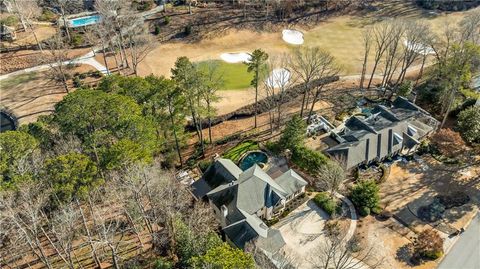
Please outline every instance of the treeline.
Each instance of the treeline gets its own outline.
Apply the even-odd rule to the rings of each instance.
[[[425,100],[425,104],[433,104],[437,109],[433,109],[443,117],[442,127],[448,114],[461,104],[461,96],[468,97],[476,95],[469,90],[472,75],[479,72],[480,62],[480,14],[479,10],[472,10],[457,24],[446,24],[437,35],[427,22],[401,19],[392,19],[367,28],[364,34],[364,61],[360,84],[360,88],[368,89],[374,86],[378,87],[385,97],[389,92],[388,99],[396,95],[409,96],[415,87],[419,98]],[[420,71],[415,81],[407,80],[407,70],[416,68]],[[375,76],[376,72],[381,72],[381,83],[375,83]],[[425,71],[428,58],[434,63]]]
[[[186,186],[180,184],[171,172],[165,170],[178,162],[176,157],[185,140],[184,131],[186,114],[201,120],[208,110],[202,91],[212,90],[205,75],[206,69],[194,65],[185,58],[179,58],[173,71],[173,79],[153,76],[144,78],[113,75],[104,78],[96,88],[82,88],[70,93],[56,106],[53,114],[41,117],[37,122],[22,126],[19,130],[0,133],[0,211],[1,267],[27,267],[38,262],[47,268],[72,268],[99,267],[106,262],[116,268],[127,268],[141,262],[145,251],[153,250],[154,255],[166,258],[157,261],[159,268],[221,266],[226,262],[235,266],[241,264],[247,268],[254,267],[251,256],[229,247],[222,242],[215,230],[217,226],[209,206],[194,202]],[[209,92],[207,99],[214,98],[214,93]],[[229,259],[219,258],[229,255]]]
[[[478,0],[416,0],[416,3],[420,6],[427,9],[437,9],[447,11],[461,11],[476,7],[480,5],[480,1]]]

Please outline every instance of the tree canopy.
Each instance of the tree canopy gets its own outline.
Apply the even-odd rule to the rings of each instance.
[[[466,109],[459,113],[458,118],[458,127],[462,135],[465,140],[471,143],[480,143],[480,106],[475,105]]]
[[[143,161],[150,162],[154,153],[160,149],[153,122],[150,118],[144,117],[141,112],[141,108],[132,98],[116,94],[111,94],[96,90],[84,89],[68,95],[61,102],[56,105],[53,122],[59,126],[61,132],[77,136],[82,142],[87,152],[94,155],[101,167],[111,169],[119,165],[136,161]]]
[[[48,159],[45,163],[44,176],[47,181],[52,187],[54,191],[54,197],[52,197],[54,203],[61,202],[69,202],[74,198],[84,198],[91,189],[101,184],[103,182],[97,176],[97,166],[91,161],[89,157],[83,154],[73,152]]]
[[[28,178],[28,173],[25,173],[28,167],[22,167],[30,164],[27,162],[37,148],[39,144],[35,138],[27,133],[20,131],[7,131],[0,134],[0,189],[13,186],[18,181]]]
[[[212,268],[235,269],[251,269],[255,268],[255,263],[251,254],[243,252],[243,250],[234,248],[227,244],[228,243],[224,243],[217,247],[208,250],[206,254],[202,256],[193,258],[193,268]]]

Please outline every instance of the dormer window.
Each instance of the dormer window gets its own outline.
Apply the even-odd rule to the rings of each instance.
[[[417,134],[417,129],[414,127],[410,125],[408,125],[407,130],[408,135],[413,136],[416,134]]]
[[[403,137],[397,133],[394,133],[393,136],[393,144],[396,145],[402,143],[403,139]]]

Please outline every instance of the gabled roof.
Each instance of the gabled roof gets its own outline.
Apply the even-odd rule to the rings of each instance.
[[[308,184],[303,178],[294,171],[290,169],[275,180],[282,188],[287,194],[287,195],[291,195],[302,188]]]
[[[242,170],[237,166],[229,159],[217,159],[207,170],[202,176],[201,180],[198,180],[191,185],[193,194],[198,198],[203,198],[209,192],[219,186],[225,184],[232,182],[238,179],[240,174],[242,173]]]

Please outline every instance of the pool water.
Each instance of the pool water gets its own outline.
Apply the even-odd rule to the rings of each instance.
[[[0,132],[3,132],[11,130],[15,130],[15,125],[14,121],[7,113],[0,111]]]
[[[78,27],[90,25],[95,24],[99,22],[101,18],[100,15],[91,15],[93,16],[89,16],[77,18],[69,20],[69,23],[70,27]]]
[[[242,159],[239,164],[240,169],[243,171],[247,170],[255,164],[263,163],[266,164],[268,160],[268,156],[263,152],[253,152],[249,153],[245,156]]]

